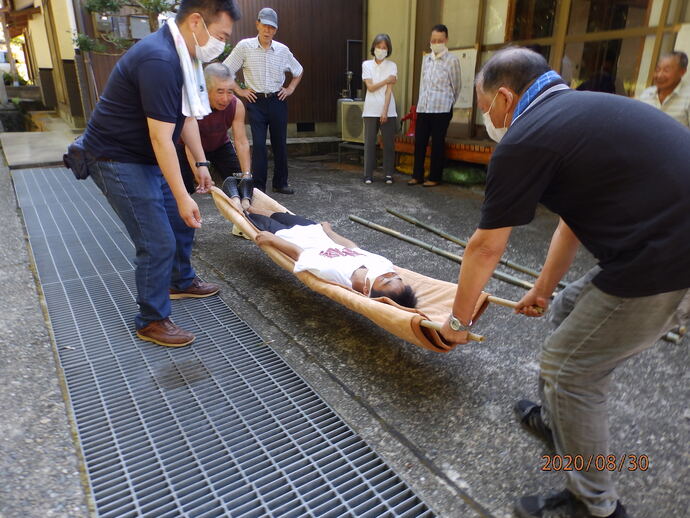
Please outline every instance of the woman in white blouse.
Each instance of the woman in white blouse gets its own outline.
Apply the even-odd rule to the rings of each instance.
[[[373,172],[376,166],[376,142],[379,128],[382,136],[384,155],[383,167],[386,184],[393,184],[394,159],[395,155],[394,144],[394,138],[397,128],[397,114],[392,88],[397,79],[397,67],[394,62],[387,59],[392,54],[392,46],[390,38],[387,34],[379,34],[373,40],[370,51],[374,59],[362,62],[362,77],[367,89],[364,105],[363,116],[365,138],[364,183],[371,184],[373,180]]]

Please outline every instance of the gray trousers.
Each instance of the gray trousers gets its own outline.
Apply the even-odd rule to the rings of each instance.
[[[610,455],[607,399],[613,370],[626,359],[650,347],[671,328],[684,322],[689,318],[690,293],[688,289],[639,298],[623,298],[610,295],[598,289],[591,281],[600,270],[597,266],[583,277],[560,292],[549,309],[548,320],[558,327],[543,345],[540,360],[540,393],[543,406],[542,416],[553,432],[557,454],[573,456],[581,455],[586,465],[590,457]],[[614,512],[618,498],[609,470],[596,470],[594,460],[589,471],[566,471],[567,480],[566,487],[587,505],[590,513],[595,516],[607,516]]]
[[[383,170],[385,176],[392,176],[394,169],[395,152],[394,145],[394,139],[397,128],[397,117],[389,117],[385,123],[381,124],[379,117],[363,117],[365,141],[364,162],[364,179],[373,179],[373,172],[376,167],[376,142],[378,133],[380,128],[383,144]]]

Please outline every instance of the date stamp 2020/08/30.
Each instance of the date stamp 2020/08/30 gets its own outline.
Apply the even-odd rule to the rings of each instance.
[[[650,466],[649,457],[646,455],[638,455],[630,454],[616,455],[612,454],[606,455],[542,455],[542,460],[541,471],[587,471],[591,470],[602,471],[647,471]]]

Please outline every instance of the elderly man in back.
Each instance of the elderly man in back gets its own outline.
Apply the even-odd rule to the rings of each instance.
[[[195,183],[199,184],[199,174],[197,167],[213,166],[219,176],[224,180],[230,176],[242,177],[239,188],[244,198],[250,198],[253,187],[250,169],[250,148],[245,129],[245,107],[232,93],[231,86],[233,79],[229,69],[221,63],[210,63],[204,70],[205,80],[212,112],[198,122],[200,138],[207,161],[203,162],[196,162],[189,148],[183,140],[176,145],[183,179],[186,187],[190,194],[197,190]],[[234,146],[228,135],[228,129],[232,129]],[[199,192],[206,191],[202,187]]]
[[[674,51],[662,56],[657,65],[654,76],[654,85],[644,90],[639,97],[640,100],[663,111],[685,126],[690,128],[690,84],[683,81],[688,65],[688,57],[684,52]]]
[[[274,172],[272,180],[273,192],[293,195],[294,191],[288,184],[287,135],[288,113],[287,98],[293,94],[303,75],[303,68],[287,46],[274,40],[278,27],[278,15],[272,8],[262,8],[258,14],[256,24],[257,36],[239,41],[224,62],[234,76],[241,68],[247,88],[242,88],[234,81],[232,85],[233,91],[245,100],[252,133],[252,159],[255,186],[262,191],[266,191],[268,160],[266,144],[267,132],[270,128],[270,137],[274,160]],[[287,71],[292,77],[289,84],[284,86]]]

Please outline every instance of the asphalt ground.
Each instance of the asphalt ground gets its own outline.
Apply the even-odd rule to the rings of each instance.
[[[278,267],[253,244],[230,234],[231,224],[218,213],[209,196],[197,196],[204,220],[195,245],[195,265],[204,279],[222,284],[222,298],[286,360],[442,517],[481,516],[512,516],[512,504],[519,495],[562,489],[563,473],[541,471],[547,449],[515,425],[511,405],[518,399],[537,396],[537,351],[550,330],[545,320],[524,318],[503,307],[491,306],[479,321],[475,331],[486,336],[486,342],[458,347],[449,354],[434,353],[401,341],[360,316],[305,288],[294,276]],[[88,515],[69,421],[61,394],[60,379],[26,247],[23,228],[6,168],[0,170],[0,209],[6,228],[0,236],[0,261],[5,295],[0,314],[0,443],[0,517],[81,516]],[[649,469],[615,473],[618,489],[631,517],[685,517],[690,504],[687,488],[690,428],[688,338],[680,345],[662,342],[624,364],[614,375],[610,405],[613,454],[647,455]],[[390,227],[458,254],[461,248],[385,213],[389,206],[466,239],[475,229],[482,199],[481,190],[448,185],[435,188],[407,187],[405,175],[396,175],[394,185],[384,185],[380,174],[372,185],[361,184],[360,167],[337,168],[332,162],[291,160],[290,179],[296,195],[276,195],[277,200],[295,212],[317,220],[330,220],[336,230],[368,250],[386,255],[399,265],[442,280],[457,281],[458,264],[349,221],[349,213]],[[546,210],[539,210],[531,225],[515,229],[504,257],[538,270],[557,219]],[[493,279],[486,290],[495,295],[517,300],[524,290]],[[574,280],[595,262],[582,250],[567,277]]]
[[[222,283],[224,299],[266,339],[276,339],[275,348],[301,374],[394,466],[442,516],[466,516],[460,504],[468,498],[493,516],[512,516],[512,504],[520,495],[563,489],[563,473],[541,471],[547,449],[516,425],[511,407],[518,398],[537,398],[537,354],[550,329],[544,319],[529,319],[497,305],[489,308],[476,325],[476,332],[486,336],[486,342],[459,347],[449,354],[433,353],[403,342],[362,317],[305,288],[296,278],[276,266],[250,242],[230,235],[231,224],[218,213],[209,197],[198,197],[204,222],[197,236],[196,253],[198,269],[209,279]],[[348,220],[350,214],[376,222],[461,255],[463,249],[386,213],[389,206],[467,240],[478,222],[483,192],[448,184],[437,188],[408,187],[406,175],[396,175],[394,185],[384,185],[380,171],[373,185],[362,184],[360,167],[337,168],[335,163],[292,160],[289,178],[296,195],[275,195],[277,200],[294,212],[319,221],[330,221],[336,230],[368,250],[385,255],[399,265],[436,278],[457,282],[458,264]],[[648,470],[615,473],[619,492],[631,516],[686,516],[690,501],[684,480],[688,479],[690,411],[687,337],[681,345],[662,342],[624,364],[615,374],[610,401],[612,439],[611,454],[646,455],[650,461]],[[538,271],[543,261],[558,218],[541,208],[532,224],[515,229],[504,257]],[[524,290],[493,278],[485,290],[495,295],[517,301]],[[590,254],[581,249],[566,279],[575,280],[595,263]],[[325,379],[330,379],[345,392],[341,396],[321,391]],[[400,445],[399,452],[392,451],[391,435]]]

